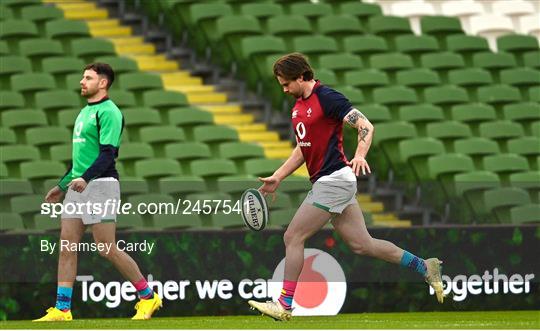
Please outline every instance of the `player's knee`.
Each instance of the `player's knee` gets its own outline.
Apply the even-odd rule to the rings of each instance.
[[[367,241],[360,242],[356,242],[351,244],[351,249],[355,254],[362,255],[370,255],[372,246],[371,240],[365,240]]]
[[[100,246],[104,249],[98,249],[99,255],[109,260],[112,259],[116,256],[117,250],[115,246],[114,245],[110,245],[106,243],[101,243],[102,245]],[[95,243],[99,246],[101,244],[98,242]]]
[[[284,235],[283,240],[284,238],[284,243],[286,247],[292,245],[303,242],[302,238],[296,233],[287,230]]]

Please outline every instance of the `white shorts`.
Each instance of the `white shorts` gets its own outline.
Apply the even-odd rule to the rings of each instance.
[[[82,193],[77,192],[69,188],[63,203],[64,211],[62,214],[62,219],[70,218],[81,219],[85,225],[101,223],[102,222],[116,222],[116,208],[113,208],[112,202],[115,201],[115,206],[117,206],[120,200],[120,188],[118,180],[112,177],[100,178],[90,181]]]
[[[328,175],[320,177],[313,185],[305,199],[304,202],[332,213],[337,213],[341,214],[345,208],[349,205],[357,203],[356,197],[357,189],[357,180],[355,175],[350,167],[346,166]]]

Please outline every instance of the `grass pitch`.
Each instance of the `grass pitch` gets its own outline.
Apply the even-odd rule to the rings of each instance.
[[[14,321],[0,322],[0,329],[277,329],[420,329],[540,329],[540,311],[493,311],[491,312],[438,312],[416,313],[381,313],[343,314],[327,317],[294,317],[290,322],[277,322],[267,317],[257,316],[214,316],[196,317],[154,318],[148,321],[132,321],[128,318],[122,319],[80,319],[69,322],[43,323],[33,323],[29,321]]]

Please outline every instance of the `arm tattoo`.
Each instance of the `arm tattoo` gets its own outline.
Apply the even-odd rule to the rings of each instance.
[[[350,112],[350,113],[347,117],[347,121],[351,126],[356,127],[356,125],[358,121],[358,119],[367,120],[367,118],[359,111],[355,109],[354,110]]]
[[[369,129],[366,127],[360,126],[359,131],[359,137],[361,141],[365,142],[365,138],[366,138],[369,132]]]

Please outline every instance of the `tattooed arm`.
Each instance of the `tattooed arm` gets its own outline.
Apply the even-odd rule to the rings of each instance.
[[[363,175],[367,173],[371,173],[368,163],[365,159],[372,141],[374,131],[374,127],[364,115],[358,110],[353,108],[344,118],[344,121],[352,127],[358,129],[358,143],[354,158],[349,163],[356,175],[359,176],[361,170]]]

